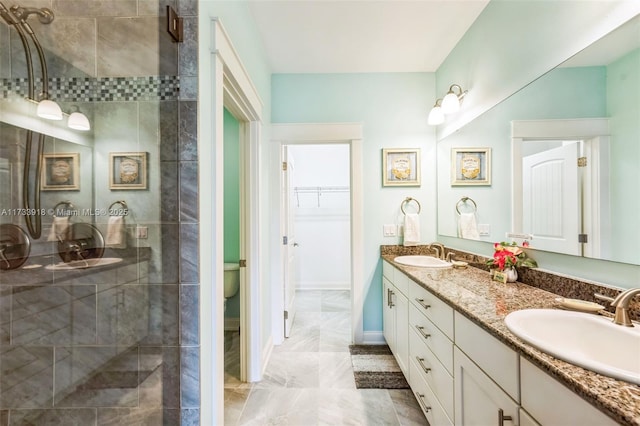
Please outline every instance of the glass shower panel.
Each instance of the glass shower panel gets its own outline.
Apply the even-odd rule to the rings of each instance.
[[[178,145],[179,106],[178,48],[163,28],[166,21],[164,2],[118,1],[107,10],[98,2],[46,1],[54,19],[48,23],[41,21],[43,10],[0,2],[0,80],[0,330],[0,414],[17,424],[180,424],[185,401],[181,400],[180,284],[179,280]],[[32,47],[30,60],[18,30],[23,20],[31,27],[41,46],[48,73],[38,64],[36,47]],[[62,109],[63,119],[52,123],[37,116],[38,102],[45,98],[55,101]],[[88,131],[70,129],[66,123],[74,111],[86,115],[91,127]],[[15,253],[19,247],[25,262],[16,266]],[[40,223],[38,232],[33,232],[36,214]],[[30,80],[36,87],[30,95]],[[14,237],[25,234],[25,242]]]

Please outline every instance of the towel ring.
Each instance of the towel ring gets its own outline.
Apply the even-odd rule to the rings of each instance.
[[[459,216],[461,213],[458,207],[462,204],[466,204],[467,202],[471,202],[469,203],[473,204],[473,213],[477,212],[477,206],[474,200],[470,198],[465,196],[466,197],[462,197],[456,204],[456,210]]]
[[[411,197],[407,197],[402,203],[401,205],[401,209],[402,213],[406,215],[406,213],[404,209],[405,204],[409,203],[409,202],[413,201],[417,204],[418,208],[417,213],[419,214],[421,210],[421,206],[419,202],[415,199]]]
[[[122,206],[122,211],[124,214],[122,215],[128,215],[128,211],[129,211],[127,203],[123,200],[119,200],[114,202],[109,206],[109,212],[111,212],[113,211],[113,207],[118,204]]]
[[[73,210],[77,210],[73,204],[69,201],[62,201],[55,205],[53,209],[53,215],[57,217],[58,207],[61,206],[67,206],[67,211],[69,212]],[[69,217],[73,214],[69,213],[68,215]]]

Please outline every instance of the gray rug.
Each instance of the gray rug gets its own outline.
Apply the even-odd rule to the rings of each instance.
[[[409,386],[394,357],[387,345],[349,345],[356,386],[359,389],[367,388],[388,389],[407,389]]]

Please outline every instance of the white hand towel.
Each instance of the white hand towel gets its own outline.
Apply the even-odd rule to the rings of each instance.
[[[421,237],[420,234],[420,226],[419,215],[415,213],[405,214],[404,227],[404,239],[403,246],[417,246],[420,242]]]
[[[480,236],[479,235],[475,213],[461,213],[459,217],[458,223],[459,227],[458,233],[460,238],[479,240]]]
[[[59,217],[54,215],[53,220],[47,240],[50,241],[62,241],[67,239],[67,234],[69,226],[69,216],[63,216]]]
[[[121,249],[126,248],[126,239],[124,221],[124,216],[111,216],[108,221],[107,232],[105,243],[107,247]]]

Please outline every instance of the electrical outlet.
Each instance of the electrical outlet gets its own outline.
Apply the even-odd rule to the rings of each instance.
[[[392,237],[397,235],[397,229],[396,225],[392,224],[386,224],[384,225],[383,226],[383,236],[386,237]]]
[[[137,227],[136,228],[136,238],[139,239],[147,239],[148,237],[148,229],[147,227],[139,226]]]

